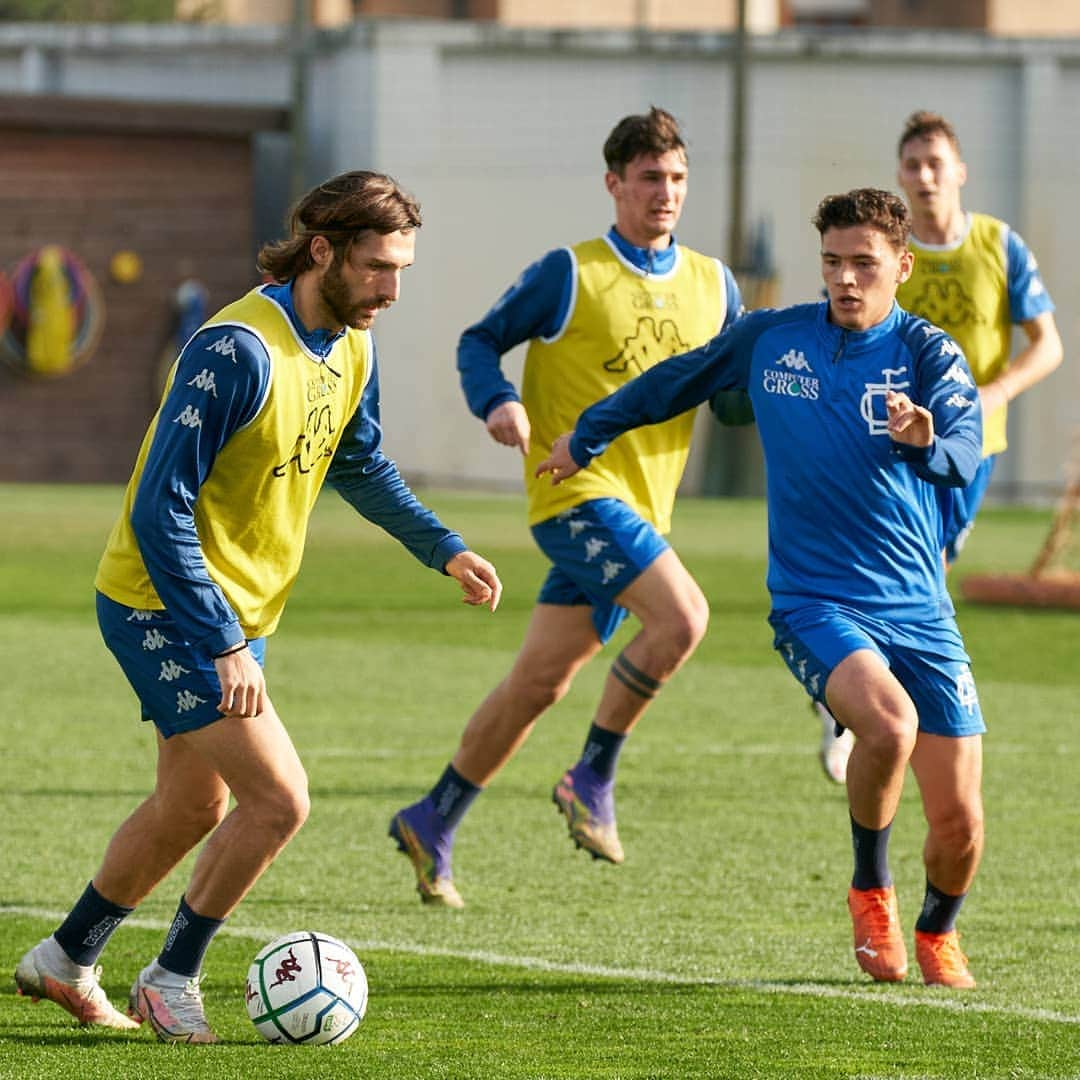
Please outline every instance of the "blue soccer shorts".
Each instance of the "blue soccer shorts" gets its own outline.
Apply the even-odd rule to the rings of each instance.
[[[784,612],[775,611],[768,617],[774,632],[774,647],[812,699],[825,704],[824,692],[828,678],[841,661],[858,649],[871,649],[880,656],[914,702],[919,717],[919,730],[929,734],[958,737],[980,734],[986,730],[967,653],[954,618],[950,617],[919,623],[898,623],[872,618],[845,605],[817,601]]]
[[[115,656],[141,704],[143,720],[151,720],[164,738],[204,727],[222,718],[217,706],[221,699],[221,688],[213,661],[204,650],[192,648],[166,611],[134,609],[118,603],[98,592],[97,612],[100,629],[106,645]],[[252,654],[261,666],[265,657],[265,637],[248,641]]]
[[[943,520],[943,546],[947,563],[951,565],[958,558],[971,531],[993,473],[996,457],[992,455],[982,460],[971,483],[963,488],[943,487],[935,488]]]
[[[622,501],[613,497],[588,501],[533,526],[531,530],[536,543],[553,564],[540,590],[537,602],[566,606],[591,605],[593,623],[602,644],[608,641],[629,613],[615,599],[670,546],[657,530]]]

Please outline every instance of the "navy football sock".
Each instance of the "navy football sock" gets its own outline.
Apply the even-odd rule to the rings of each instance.
[[[851,827],[855,865],[852,883],[852,887],[859,890],[887,887],[893,883],[888,865],[887,852],[891,823],[879,830],[870,829],[860,825],[851,817]]]
[[[199,973],[205,953],[213,937],[224,921],[201,916],[193,911],[182,896],[164,946],[158,958],[158,963],[168,971],[178,975],[193,977]]]
[[[615,775],[618,757],[627,736],[621,733],[613,732],[600,728],[594,723],[590,728],[582,754],[581,761],[590,767],[603,781],[610,781]]]
[[[447,831],[453,831],[465,814],[471,804],[483,789],[461,776],[451,763],[446,769],[430,793],[436,812],[445,822]]]
[[[76,964],[87,966],[94,965],[112,934],[126,916],[135,909],[114,904],[100,895],[91,882],[54,935],[68,957]]]
[[[923,907],[916,923],[915,929],[921,932],[939,934],[947,933],[953,929],[966,894],[956,896],[947,894],[939,890],[927,880]]]

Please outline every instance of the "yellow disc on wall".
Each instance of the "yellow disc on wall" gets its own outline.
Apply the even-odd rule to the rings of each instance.
[[[110,273],[114,281],[121,284],[131,284],[139,280],[142,274],[142,262],[138,254],[130,250],[122,250],[115,253],[110,260]]]

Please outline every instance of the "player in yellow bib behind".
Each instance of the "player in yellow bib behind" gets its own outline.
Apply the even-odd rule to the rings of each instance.
[[[612,863],[623,862],[614,809],[614,776],[619,749],[652,700],[695,649],[706,629],[709,608],[700,589],[666,541],[676,489],[686,463],[694,412],[619,438],[601,464],[557,488],[534,478],[535,468],[582,409],[677,353],[699,346],[740,315],[741,301],[733,276],[723,264],[676,243],[674,234],[687,189],[687,154],[679,128],[671,114],[655,109],[620,120],[605,143],[606,187],[614,202],[615,224],[604,236],[551,251],[529,267],[480,322],[465,331],[458,347],[458,365],[468,405],[496,442],[521,452],[533,538],[552,564],[513,668],[468,721],[456,754],[427,796],[394,815],[389,832],[413,863],[422,901],[455,908],[464,905],[450,873],[454,831],[471,803],[525,741],[538,718],[567,692],[576,673],[598,653],[629,612],[639,618],[641,629],[613,662],[580,759],[554,786],[553,798],[577,845]],[[521,392],[501,373],[501,355],[522,342],[529,341]]]

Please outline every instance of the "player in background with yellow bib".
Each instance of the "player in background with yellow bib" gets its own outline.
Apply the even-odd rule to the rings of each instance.
[[[1007,403],[1051,374],[1062,362],[1063,348],[1053,314],[1054,306],[1040,276],[1036,260],[1020,236],[1004,222],[990,216],[963,210],[960,193],[968,175],[954,128],[942,115],[920,110],[909,117],[898,141],[898,180],[910,208],[913,226],[909,248],[915,255],[914,273],[898,288],[897,301],[902,307],[940,327],[960,345],[978,388],[984,419],[983,460],[974,480],[966,487],[938,491],[943,520],[943,550],[947,567],[955,561],[969,533],[992,475],[997,456],[1006,449]],[[843,784],[852,738],[848,731],[838,736],[831,718],[821,706],[822,737],[820,757],[828,778]],[[1019,326],[1026,340],[1019,353],[1012,354],[1013,326]]]
[[[734,278],[723,264],[676,243],[673,235],[687,190],[687,156],[680,129],[671,114],[655,109],[620,120],[604,145],[606,188],[614,200],[615,224],[605,236],[550,252],[529,267],[480,322],[465,331],[458,347],[458,367],[468,404],[496,442],[521,451],[532,535],[552,564],[516,662],[467,723],[457,753],[428,795],[394,815],[389,832],[413,863],[422,901],[455,908],[464,905],[450,874],[454,831],[471,803],[525,741],[538,717],[566,693],[576,673],[597,654],[629,612],[638,617],[642,628],[612,664],[581,758],[556,784],[552,797],[567,823],[572,840],[595,856],[617,864],[624,859],[616,829],[613,792],[616,761],[623,742],[655,695],[691,654],[707,628],[706,597],[665,540],[675,495],[687,459],[694,411],[619,438],[598,468],[555,488],[534,478],[535,468],[584,408],[671,356],[703,344],[741,313],[741,300]],[[501,356],[524,341],[529,341],[521,392],[501,372]]]
[[[202,958],[219,927],[301,826],[308,814],[308,777],[268,694],[262,667],[266,636],[273,632],[299,569],[310,514],[325,479],[366,518],[400,540],[421,562],[458,580],[468,603],[496,608],[501,588],[494,569],[416,499],[381,448],[377,364],[370,328],[378,313],[399,298],[401,272],[412,264],[420,211],[415,201],[382,173],[352,172],[329,180],[302,198],[292,212],[290,239],[264,247],[258,265],[272,280],[211,317],[185,344],[138,456],[119,519],[110,537],[95,580],[100,630],[157,731],[157,787],[117,830],[95,876],[57,930],[24,955],[14,973],[19,992],[54,1001],[84,1024],[131,1029],[144,1020],[162,1042],[217,1043],[204,1013],[200,988]],[[125,1016],[113,1007],[98,982],[97,959],[116,927],[205,838],[161,953],[138,973]]]

